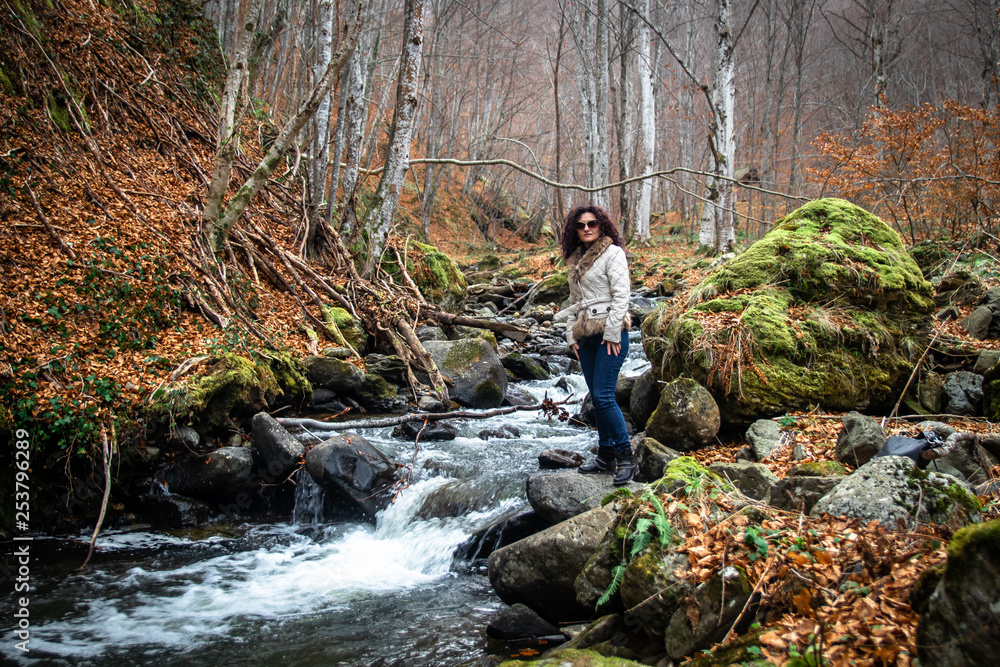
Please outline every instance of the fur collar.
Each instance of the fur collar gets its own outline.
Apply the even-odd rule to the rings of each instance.
[[[568,269],[568,277],[570,281],[578,284],[580,279],[594,264],[599,257],[613,244],[611,238],[607,236],[602,236],[597,240],[584,252],[585,248],[581,244],[566,261]]]

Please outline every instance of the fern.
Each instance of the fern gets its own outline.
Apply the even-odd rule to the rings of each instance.
[[[652,542],[653,536],[650,530],[654,522],[651,519],[644,517],[637,521],[634,533],[632,548],[630,552],[630,558],[634,558],[639,554]]]
[[[613,568],[612,573],[612,579],[609,585],[596,604],[595,609],[600,607],[607,603],[610,599],[618,590],[627,568],[627,561],[623,558],[620,564]]]

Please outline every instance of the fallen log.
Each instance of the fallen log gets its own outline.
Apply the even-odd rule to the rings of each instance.
[[[524,342],[530,332],[525,329],[507,323],[477,319],[465,316],[455,315],[443,311],[433,310],[424,310],[424,316],[450,326],[461,325],[491,330],[517,342]]]
[[[330,422],[306,418],[276,418],[276,421],[284,427],[297,427],[327,431],[336,431],[363,428],[376,428],[394,426],[413,421],[434,421],[459,418],[474,419],[482,419],[509,414],[519,411],[537,411],[542,410],[551,415],[560,416],[558,406],[579,402],[567,399],[559,402],[549,400],[539,404],[528,406],[512,406],[480,412],[464,411],[455,411],[443,413],[411,413],[394,417],[375,419],[363,419],[339,422]]]

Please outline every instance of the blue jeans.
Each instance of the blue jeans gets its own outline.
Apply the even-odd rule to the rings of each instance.
[[[579,348],[578,353],[586,383],[588,387],[595,410],[599,439],[598,445],[611,447],[621,451],[630,451],[630,444],[623,415],[615,399],[615,391],[621,367],[628,353],[629,347],[628,332],[622,331],[621,348],[618,356],[610,356],[600,334],[585,337],[578,341]]]

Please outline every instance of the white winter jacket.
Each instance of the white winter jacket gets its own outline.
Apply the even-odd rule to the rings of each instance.
[[[603,334],[603,340],[615,343],[621,343],[621,331],[631,329],[631,320],[627,312],[630,288],[630,280],[625,251],[605,236],[595,241],[585,252],[583,247],[578,248],[566,261],[570,291],[570,305],[555,316],[557,320],[565,320],[568,324],[566,339],[571,346],[583,337],[596,334]]]

